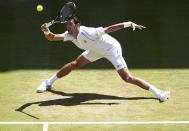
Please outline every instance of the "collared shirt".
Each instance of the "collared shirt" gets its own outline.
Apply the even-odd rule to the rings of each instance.
[[[102,27],[94,28],[90,27],[80,26],[80,29],[76,40],[72,35],[67,32],[69,31],[67,31],[63,33],[64,39],[64,41],[72,41],[75,45],[81,49],[91,51],[100,54],[104,55],[106,52],[113,48],[117,45],[119,45],[119,42],[115,39],[109,35],[105,33],[104,28]]]

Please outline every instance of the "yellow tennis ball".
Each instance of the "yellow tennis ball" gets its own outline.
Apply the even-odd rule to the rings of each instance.
[[[37,8],[36,8],[38,12],[42,12],[43,10],[43,6],[41,5],[37,5]]]

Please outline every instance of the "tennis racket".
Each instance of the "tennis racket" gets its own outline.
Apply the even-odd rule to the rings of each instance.
[[[59,14],[55,17],[56,18],[45,25],[48,27],[49,27],[56,23],[64,23],[68,21],[68,19],[72,17],[76,12],[76,4],[72,2],[67,2],[69,3],[66,3],[58,13]]]

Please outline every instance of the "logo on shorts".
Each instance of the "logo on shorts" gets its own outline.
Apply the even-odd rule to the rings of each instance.
[[[117,68],[120,68],[121,66],[122,65],[117,65]]]

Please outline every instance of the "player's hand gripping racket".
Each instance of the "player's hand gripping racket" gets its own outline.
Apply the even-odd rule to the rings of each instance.
[[[63,23],[67,22],[68,18],[72,17],[75,13],[76,11],[76,4],[72,2],[67,2],[69,3],[66,3],[58,13],[58,14],[55,19],[46,24],[47,27],[49,27],[54,24],[57,23]]]

